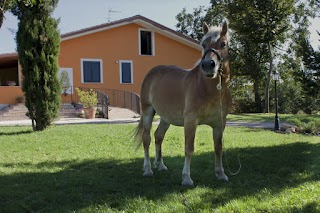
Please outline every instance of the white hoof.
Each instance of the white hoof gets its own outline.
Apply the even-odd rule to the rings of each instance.
[[[164,164],[160,164],[158,167],[158,171],[167,171],[168,169]]]
[[[185,186],[193,186],[193,184],[194,186],[193,181],[190,177],[191,176],[184,176],[183,178],[182,185]]]
[[[167,171],[168,169],[164,164],[162,159],[161,161],[157,162],[159,161],[154,161],[154,167],[159,169],[157,170],[159,171]]]
[[[153,172],[151,171],[145,171],[143,174],[144,177],[152,177],[153,176]]]
[[[218,179],[219,180],[228,182],[229,181],[227,176],[223,173],[219,174],[216,174],[216,175]]]

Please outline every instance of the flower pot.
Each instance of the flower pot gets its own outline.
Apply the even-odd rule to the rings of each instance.
[[[83,111],[84,109],[85,118],[88,119],[94,119],[95,117],[96,112],[96,108],[84,108]]]

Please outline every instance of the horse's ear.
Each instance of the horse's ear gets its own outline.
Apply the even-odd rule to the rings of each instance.
[[[222,28],[221,35],[221,36],[225,36],[227,34],[228,30],[228,25],[227,21],[224,21]]]
[[[208,30],[209,32],[209,27],[206,22],[203,22],[203,30],[204,34],[207,34]]]

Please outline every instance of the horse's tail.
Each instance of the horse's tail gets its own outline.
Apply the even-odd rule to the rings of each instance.
[[[136,150],[141,146],[142,142],[143,126],[143,116],[141,116],[140,119],[139,123],[135,130],[133,135],[134,139],[134,140],[136,143]]]

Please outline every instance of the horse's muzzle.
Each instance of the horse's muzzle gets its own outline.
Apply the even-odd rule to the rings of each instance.
[[[218,67],[216,66],[220,66],[221,61],[223,60],[219,53],[214,49],[213,48],[209,48],[204,54],[202,58],[201,65],[203,71],[206,77],[215,78],[217,77],[218,73]],[[212,52],[217,57],[217,61],[215,62],[213,58],[206,58],[206,55],[210,52]]]
[[[211,77],[209,78],[215,77],[215,69],[216,63],[211,59],[207,59],[209,60],[203,59],[205,60],[202,60],[201,64],[202,70],[203,70],[206,77]]]

